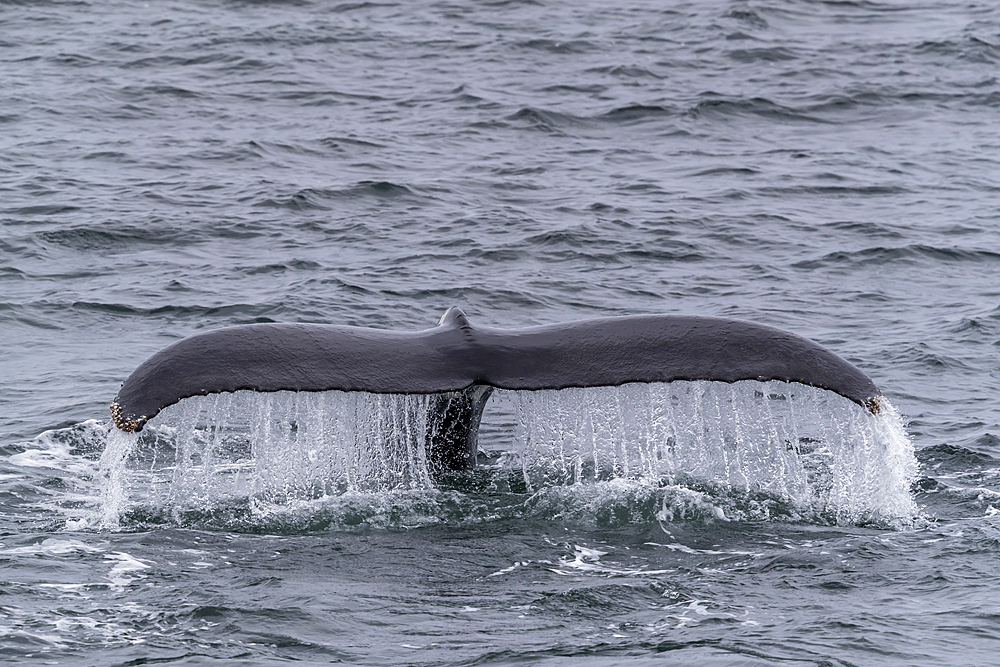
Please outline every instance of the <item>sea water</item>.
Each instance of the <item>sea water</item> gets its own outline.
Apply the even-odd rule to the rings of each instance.
[[[997,223],[1000,12],[995,4],[962,0],[707,0],[703,2],[317,2],[310,0],[6,1],[0,7],[0,658],[4,664],[250,664],[484,665],[499,664],[993,664],[1000,651],[996,614],[1000,502],[1000,227]],[[482,326],[519,327],[603,316],[652,313],[733,317],[775,326],[811,338],[863,370],[898,411],[872,416],[850,402],[790,386],[654,386],[495,396],[486,408],[476,471],[426,477],[418,397],[325,396],[208,398],[157,419],[134,441],[111,430],[108,407],[127,375],[153,353],[194,332],[254,322],[317,322],[410,331],[431,327],[454,304]]]

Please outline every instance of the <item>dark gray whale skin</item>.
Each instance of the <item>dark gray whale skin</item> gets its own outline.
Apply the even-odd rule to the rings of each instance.
[[[407,394],[461,392],[459,401],[443,401],[441,411],[454,413],[446,422],[473,420],[462,429],[447,428],[460,452],[454,462],[474,460],[475,432],[491,389],[536,390],[690,380],[783,380],[833,391],[877,413],[880,393],[875,384],[853,365],[808,339],[768,326],[730,319],[692,316],[644,315],[596,319],[510,330],[474,327],[459,308],[450,308],[436,327],[415,333],[318,324],[249,324],[193,335],[163,349],[142,363],[124,382],[111,409],[117,428],[137,432],[162,409],[186,397],[228,391],[316,391],[333,390]]]

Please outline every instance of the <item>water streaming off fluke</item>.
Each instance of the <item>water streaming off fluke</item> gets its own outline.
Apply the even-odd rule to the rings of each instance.
[[[917,513],[909,488],[916,471],[913,449],[891,404],[877,416],[833,393],[794,383],[745,381],[733,383],[694,381],[541,391],[499,392],[486,409],[508,410],[510,427],[481,434],[477,492],[506,496],[521,494],[524,506],[537,506],[539,495],[550,492],[588,497],[598,487],[603,493],[634,492],[636,485],[658,492],[663,502],[660,519],[684,518],[692,489],[775,499],[795,509],[797,515],[840,523],[907,521]],[[440,407],[441,395],[389,395],[358,392],[239,392],[188,398],[164,410],[140,435],[111,430],[101,466],[105,488],[102,525],[115,528],[125,512],[136,510],[177,519],[186,512],[210,511],[213,506],[244,504],[252,512],[346,498],[377,503],[389,495],[437,493],[455,480],[433,476],[427,450],[437,427],[431,407]]]
[[[642,478],[664,486],[680,485],[758,495],[789,502],[798,513],[840,523],[874,522],[881,523],[912,519],[917,511],[909,490],[917,470],[913,450],[897,411],[886,401],[877,416],[835,394],[796,383],[743,381],[735,383],[697,381],[662,384],[633,384],[616,388],[568,389],[555,392],[523,392],[516,397],[521,448],[506,455],[522,469],[527,486],[532,489],[607,479]]]

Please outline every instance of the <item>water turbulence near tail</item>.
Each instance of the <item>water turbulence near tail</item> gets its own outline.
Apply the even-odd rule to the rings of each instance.
[[[804,517],[840,523],[905,521],[917,514],[909,489],[917,467],[898,414],[886,401],[876,415],[836,393],[792,382],[747,380],[731,383],[698,380],[535,391],[496,391],[513,416],[501,438],[480,437],[479,448],[493,454],[478,472],[491,480],[483,493],[531,495],[556,487],[571,492],[630,479],[656,490],[681,487],[712,488],[779,499]],[[447,478],[437,477],[431,443],[438,442],[450,404],[465,406],[468,392],[433,394],[377,394],[357,391],[269,392],[236,391],[187,398],[163,410],[140,434],[113,430],[100,465],[105,482],[103,524],[114,528],[130,511],[170,517],[237,503],[252,512],[293,505],[300,508],[338,498],[383,498],[388,494],[435,493],[448,485]]]

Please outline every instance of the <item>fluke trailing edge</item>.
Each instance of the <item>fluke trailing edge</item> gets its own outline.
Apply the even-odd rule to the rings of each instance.
[[[808,339],[768,326],[722,318],[659,315],[614,317],[510,330],[474,327],[459,308],[450,308],[434,328],[413,333],[319,324],[252,324],[222,329],[187,337],[148,358],[125,380],[111,408],[116,427],[125,431],[138,431],[163,408],[187,397],[228,391],[315,391],[334,390],[400,394],[460,392],[467,400],[463,409],[450,400],[441,403],[449,422],[471,420],[465,438],[474,440],[483,407],[492,389],[535,390],[618,385],[635,382],[774,380],[797,382],[835,392],[877,413],[880,393],[874,383],[853,365]]]

